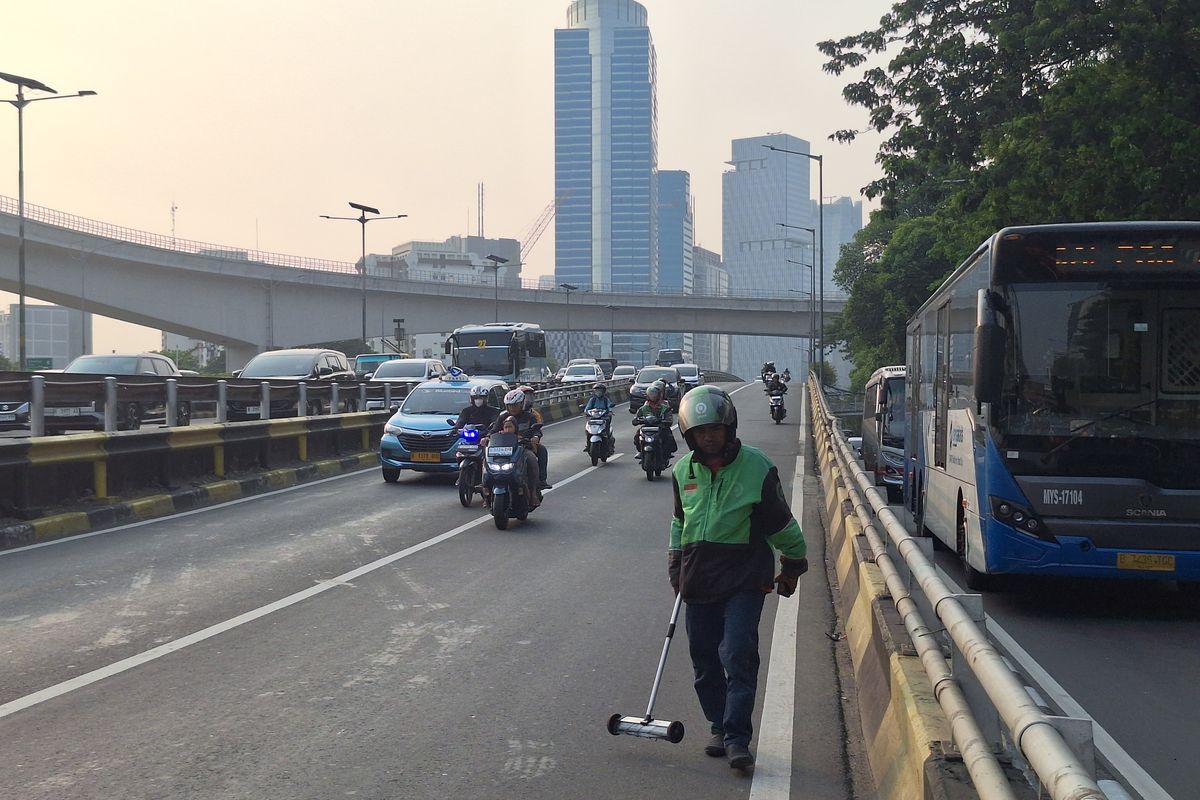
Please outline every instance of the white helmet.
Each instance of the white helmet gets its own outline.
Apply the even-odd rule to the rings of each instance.
[[[504,403],[506,406],[517,405],[524,407],[527,399],[524,391],[519,388],[509,391],[504,398]]]
[[[471,387],[469,394],[471,398],[476,398],[481,397],[486,398],[489,394],[489,390],[487,387],[480,385],[476,385]]]

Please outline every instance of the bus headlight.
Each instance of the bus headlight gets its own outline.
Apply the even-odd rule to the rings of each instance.
[[[1033,512],[1010,501],[995,497],[990,497],[990,504],[993,517],[997,520],[1021,531],[1046,540],[1052,540],[1052,536],[1047,532],[1045,524]]]

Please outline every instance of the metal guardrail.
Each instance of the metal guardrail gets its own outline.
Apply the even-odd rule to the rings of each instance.
[[[1056,726],[1076,722],[1046,715],[1031,698],[1022,683],[988,639],[982,627],[982,602],[979,596],[954,593],[942,581],[919,540],[911,536],[857,462],[819,385],[810,377],[809,390],[816,412],[813,418],[815,439],[832,454],[868,538],[876,563],[886,577],[890,595],[907,628],[953,731],[953,736],[982,800],[1007,800],[1013,796],[977,721],[981,710],[967,707],[962,684],[974,681],[1007,728],[1007,742],[1023,756],[1052,800],[1105,800],[1105,794]],[[961,659],[953,661],[968,668],[950,671],[936,632],[927,626],[918,607],[930,608]],[[892,560],[892,550],[901,556],[901,562]],[[900,575],[900,566],[908,572],[908,581]],[[878,533],[881,526],[891,544]]]
[[[23,206],[26,220],[113,240],[165,250],[224,260],[280,267],[357,275],[361,272],[358,264],[277,253],[202,242],[120,226],[28,203]],[[581,292],[683,296],[794,300],[796,296],[787,290],[741,290],[735,294],[730,293],[685,291],[681,288],[655,288],[634,284],[594,284],[578,284]],[[478,278],[417,271],[405,271],[401,274],[381,274],[368,271],[368,278],[395,283],[425,283],[496,286],[483,272]],[[559,289],[543,287],[537,278],[524,278],[519,281],[503,281],[500,288],[518,288],[562,294]],[[0,213],[18,215],[18,199],[0,195]],[[845,299],[827,291],[826,299]]]
[[[318,405],[329,414],[350,413],[367,409],[369,401],[383,400],[385,410],[407,396],[408,386],[382,382],[291,381],[192,377],[162,378],[150,376],[112,376],[54,373],[47,375],[10,372],[0,374],[0,402],[11,406],[29,403],[28,424],[31,436],[44,436],[47,431],[47,418],[58,419],[55,409],[69,409],[96,416],[98,425],[106,433],[119,429],[119,410],[131,404],[164,405],[167,428],[187,425],[191,413],[180,414],[182,404],[215,403],[217,423],[227,423],[229,402],[258,403],[257,420],[272,419],[271,401],[286,401],[287,406],[306,411]],[[592,383],[564,385],[533,384],[535,405],[587,396],[591,391]],[[630,385],[631,379],[603,381],[611,388]],[[54,427],[75,427],[71,422],[66,424]],[[75,414],[70,419],[77,419],[83,414]]]

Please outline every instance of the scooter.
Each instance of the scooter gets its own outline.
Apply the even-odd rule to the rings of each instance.
[[[665,443],[662,433],[660,420],[652,416],[639,416],[634,422],[640,426],[642,465],[648,481],[652,481],[656,478],[661,476],[662,471],[668,467],[669,456],[665,451]]]
[[[526,448],[516,434],[506,433],[491,434],[484,455],[484,469],[487,479],[485,486],[485,501],[489,501],[496,529],[506,530],[511,518],[524,521],[537,505],[535,494],[536,488],[529,485],[525,468]]]
[[[782,420],[786,417],[787,412],[784,403],[784,399],[782,395],[770,395],[769,400],[771,418],[774,420],[776,424],[781,424]]]
[[[615,440],[611,431],[612,414],[610,410],[596,408],[586,411],[585,429],[588,437],[588,454],[591,459],[592,466],[596,466],[600,462],[606,462],[615,450]]]
[[[477,425],[467,425],[462,429],[456,453],[456,457],[459,463],[457,486],[460,501],[463,507],[470,507],[476,490],[482,493],[481,485],[482,477],[482,451],[481,442],[483,435],[482,427]]]

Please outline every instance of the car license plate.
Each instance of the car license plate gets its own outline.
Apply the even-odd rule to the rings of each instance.
[[[246,408],[246,414],[259,414],[261,410],[261,407],[257,405],[247,405]]]
[[[1117,553],[1117,569],[1166,572],[1173,572],[1176,568],[1174,555],[1167,554]]]
[[[49,407],[44,410],[45,416],[71,417],[79,415],[79,409],[74,407]]]
[[[6,422],[15,421],[16,419],[16,415],[12,413],[4,413],[0,415],[0,421]]]
[[[493,456],[511,456],[513,451],[512,446],[498,446],[489,448],[488,453]]]
[[[441,459],[441,454],[437,452],[413,452],[412,457],[414,462],[440,463]]]

